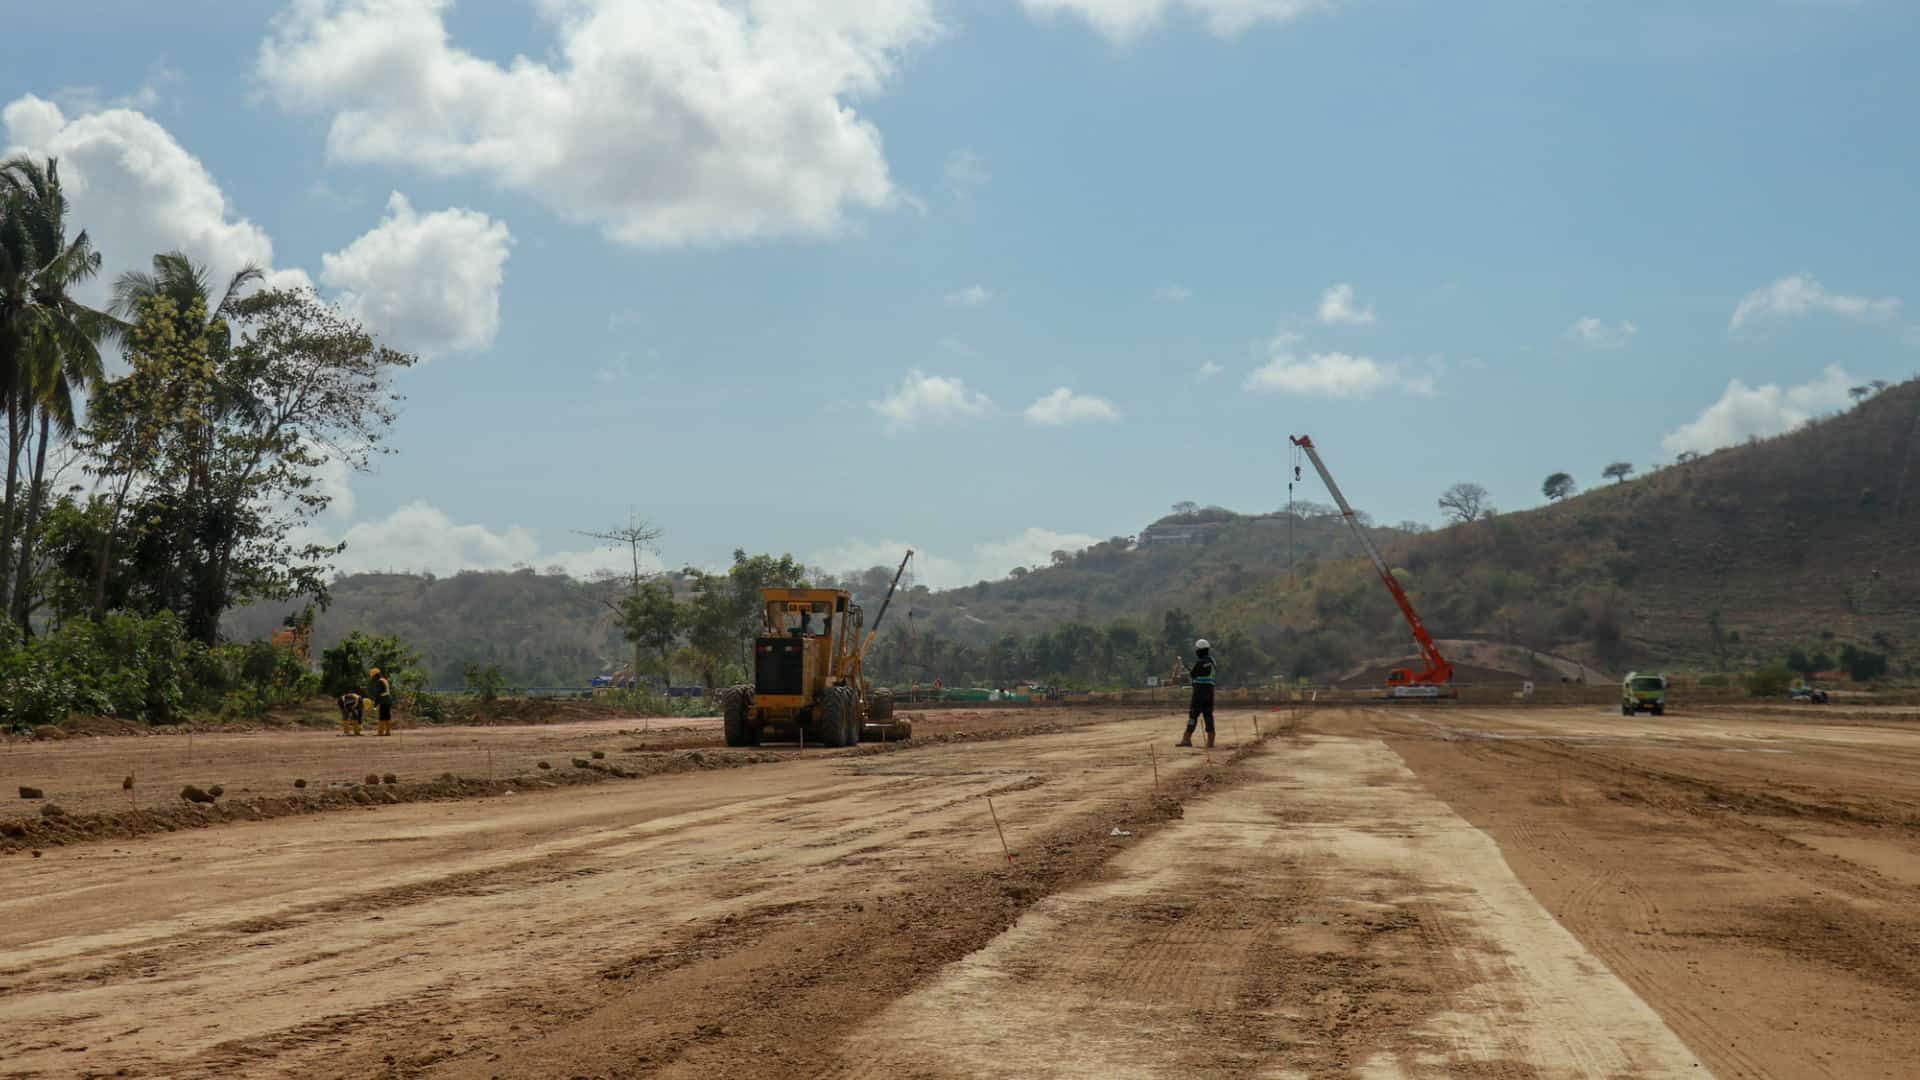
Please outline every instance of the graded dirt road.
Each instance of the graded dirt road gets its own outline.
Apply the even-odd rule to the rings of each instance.
[[[785,754],[765,764],[470,800],[375,807],[0,856],[0,1076],[1380,1076],[1428,1077],[1904,1076],[1920,1054],[1920,730],[1896,721],[1729,712],[1630,720],[1589,710],[1438,708],[1225,714],[1214,754],[1173,750],[1177,719],[1109,711],[1058,719],[978,717],[1001,737],[864,752]],[[987,796],[1015,858],[1005,861]]]

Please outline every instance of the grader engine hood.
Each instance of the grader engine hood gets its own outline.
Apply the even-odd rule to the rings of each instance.
[[[807,660],[810,652],[809,639],[792,636],[761,637],[756,640],[754,683],[756,693],[763,695],[800,695],[805,692],[807,681]]]

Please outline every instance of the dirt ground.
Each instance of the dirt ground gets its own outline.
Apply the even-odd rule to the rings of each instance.
[[[916,744],[876,752],[775,749],[759,764],[459,800],[385,805],[0,855],[0,1076],[1670,1077],[1898,1077],[1920,1054],[1920,727],[1877,713],[1716,710],[1627,719],[1601,709],[1475,709],[1444,706],[1224,714],[1215,751],[1176,749],[1180,718],[1140,709],[916,715]],[[0,795],[30,783],[80,810],[110,811],[131,768],[157,788],[191,782],[280,791],[296,777],[455,773],[531,774],[535,760],[693,751],[718,744],[710,721],[678,722],[665,732],[627,720],[564,727],[427,729],[374,743],[302,731],[197,738],[189,765],[182,737],[83,740],[0,749]]]

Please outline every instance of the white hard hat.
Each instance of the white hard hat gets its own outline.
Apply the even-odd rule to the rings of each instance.
[[[1209,642],[1204,638],[1196,641],[1195,648],[1198,651],[1208,650],[1210,646]]]

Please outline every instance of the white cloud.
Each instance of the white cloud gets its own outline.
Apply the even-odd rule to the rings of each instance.
[[[186,151],[163,126],[137,111],[115,108],[71,117],[53,103],[29,94],[10,102],[0,113],[5,156],[57,157],[74,222],[84,225],[104,261],[101,272],[74,291],[77,299],[96,306],[107,302],[113,280],[127,270],[148,270],[152,254],[178,249],[208,269],[212,281],[222,284],[248,263],[271,269],[274,247],[266,232],[244,218],[235,218],[224,194],[202,163]],[[297,269],[274,271],[267,284],[291,286],[308,284],[305,273]]]
[[[1201,380],[1209,380],[1224,372],[1225,368],[1221,365],[1212,361],[1207,361],[1202,364],[1197,371],[1197,377]]]
[[[1389,366],[1382,365],[1369,358],[1335,352],[1312,355],[1304,359],[1292,354],[1280,354],[1248,375],[1243,387],[1249,391],[1333,398],[1366,398],[1398,381],[1397,373]]]
[[[556,565],[575,577],[585,578],[602,569],[623,572],[632,566],[628,550],[608,547],[551,551],[543,548],[536,533],[522,526],[510,526],[498,531],[477,523],[463,523],[426,501],[408,503],[382,518],[356,523],[332,540],[346,540],[346,550],[332,562],[339,573],[386,571],[450,574],[463,570],[507,570],[521,565],[542,569]],[[643,570],[660,571],[666,567],[650,553],[642,553]]]
[[[979,284],[975,284],[945,294],[944,301],[950,307],[977,307],[985,304],[994,296],[991,290]]]
[[[869,407],[885,419],[887,430],[892,433],[916,426],[951,423],[986,415],[992,411],[992,402],[986,395],[970,391],[961,379],[949,376],[929,375],[914,368],[892,394],[882,400],[869,402]]]
[[[1798,274],[1781,278],[1767,286],[1750,292],[1738,304],[1729,322],[1729,333],[1736,331],[1749,323],[1762,320],[1800,317],[1819,312],[1859,320],[1886,318],[1896,313],[1902,305],[1901,298],[1891,297],[1878,299],[1830,293],[1810,275]]]
[[[1120,412],[1110,401],[1096,396],[1078,395],[1065,387],[1060,387],[1032,403],[1023,413],[1030,423],[1043,426],[1060,426],[1085,422],[1112,422],[1120,419]]]
[[[1191,298],[1193,292],[1188,288],[1179,284],[1170,283],[1159,286],[1155,291],[1156,297],[1164,301],[1175,303],[1181,303]]]
[[[899,201],[876,128],[851,103],[884,90],[904,53],[940,33],[931,0],[752,2],[693,0],[636,4],[615,0],[549,0],[535,5],[555,36],[551,45],[502,66],[454,43],[444,17],[451,0],[292,0],[259,50],[255,71],[284,109],[329,115],[327,153],[333,162],[408,166],[434,176],[476,175],[538,199],[566,220],[595,223],[617,243],[655,247],[834,232],[849,209],[890,207]]]
[[[1696,419],[1665,436],[1661,442],[1667,452],[1677,454],[1690,451],[1703,454],[1757,437],[1763,438],[1790,432],[1817,415],[1846,407],[1850,400],[1848,390],[1860,382],[1837,366],[1829,366],[1818,377],[1803,384],[1784,388],[1774,383],[1751,388],[1738,379],[1731,380],[1720,399],[1702,411]]]
[[[1372,306],[1361,308],[1354,305],[1355,291],[1351,285],[1343,283],[1332,286],[1323,293],[1318,306],[1318,319],[1325,325],[1371,325],[1376,319]]]
[[[1023,7],[1035,15],[1071,14],[1086,20],[1100,33],[1117,43],[1127,43],[1157,25],[1169,12],[1180,10],[1202,18],[1213,35],[1230,38],[1261,22],[1285,23],[1333,6],[1334,0],[1022,0]]]
[[[512,239],[506,225],[474,210],[456,208],[420,215],[400,192],[393,192],[381,223],[340,251],[322,256],[321,282],[339,292],[337,303],[394,346],[428,355],[489,348],[499,326],[499,294]]]
[[[987,185],[991,179],[991,175],[978,155],[966,149],[951,151],[945,161],[944,172],[950,189],[959,197],[966,197],[974,190]]]
[[[810,554],[804,562],[835,574],[855,573],[876,566],[894,566],[908,547],[916,552],[910,570],[916,582],[938,590],[968,585],[982,580],[997,581],[1015,566],[1035,567],[1048,565],[1054,550],[1076,552],[1099,542],[1098,538],[1085,534],[1060,532],[1031,526],[1007,539],[976,544],[963,556],[942,555],[902,540],[853,541]]]
[[[1567,336],[1587,348],[1609,350],[1623,348],[1637,333],[1637,328],[1633,322],[1625,321],[1610,327],[1597,317],[1587,316],[1576,320],[1567,330]]]

